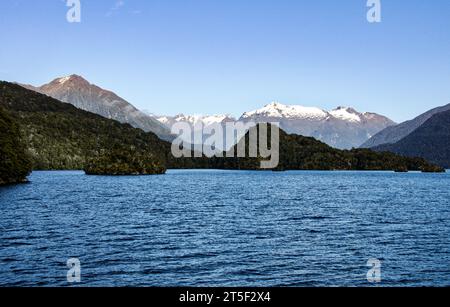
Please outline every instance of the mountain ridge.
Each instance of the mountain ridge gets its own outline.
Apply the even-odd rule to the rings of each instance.
[[[370,148],[375,147],[386,144],[393,144],[399,141],[407,136],[424,124],[427,121],[436,114],[449,110],[450,110],[450,103],[430,110],[418,116],[413,119],[399,124],[394,126],[388,127],[376,134],[371,138],[361,145],[361,148]]]
[[[379,145],[378,146],[370,148],[376,151],[389,151],[409,157],[421,157],[431,162],[446,168],[450,168],[450,110],[441,112],[437,113],[432,116],[419,127],[396,143]]]
[[[131,104],[113,92],[91,83],[79,75],[75,74],[69,76],[57,78],[48,83],[38,87],[27,84],[18,84],[26,88],[51,97],[63,102],[69,103],[80,109],[100,115],[106,118],[113,119],[123,123],[127,123],[146,132],[154,132],[162,139],[170,141],[173,137],[168,129],[158,121],[139,110]]]
[[[184,168],[251,169],[259,169],[259,158],[225,158],[217,157],[187,158],[177,159],[172,156],[170,143],[162,140],[152,133],[147,133],[128,124],[124,124],[77,108],[70,104],[61,102],[53,98],[24,88],[15,84],[0,81],[0,107],[5,108],[20,125],[21,132],[33,163],[34,169],[49,170],[63,170],[84,169],[89,174],[115,175],[156,174],[164,173],[167,168]],[[333,148],[315,139],[286,133],[280,130],[280,170],[298,169],[343,170],[406,170],[443,171],[422,159],[406,158],[390,153],[379,153],[369,150],[360,150],[346,151]]]
[[[111,119],[106,118],[100,115],[80,109],[70,104],[59,101],[51,97],[25,88],[16,84],[0,81],[0,106],[7,110],[20,124],[20,129],[31,158],[34,170],[66,170],[83,169],[89,160],[96,157],[102,157],[104,153],[113,153],[115,157],[119,157],[118,161],[128,158],[133,162],[132,157],[144,155],[153,161],[147,165],[133,163],[149,173],[153,170],[161,170],[166,163],[167,149],[170,143],[161,140],[154,134]]]
[[[27,84],[19,84],[23,87],[73,105],[80,109],[98,114],[106,118],[117,120],[123,123],[128,123],[147,132],[153,132],[165,141],[171,141],[176,137],[171,134],[171,127],[178,122],[186,122],[193,125],[201,123],[205,126],[216,124],[224,124],[228,122],[260,123],[265,122],[280,122],[280,127],[287,132],[307,136],[311,136],[336,148],[343,149],[349,149],[359,147],[370,138],[380,131],[395,124],[392,120],[379,114],[366,112],[362,114],[351,107],[339,107],[330,111],[315,107],[307,107],[296,105],[289,106],[276,102],[267,105],[260,109],[243,113],[238,119],[227,114],[221,115],[208,115],[204,116],[196,115],[156,116],[139,110],[112,91],[104,89],[88,81],[79,75],[75,74],[69,76],[57,78],[48,83],[38,87]]]
[[[154,117],[164,124],[170,129],[172,125],[178,122],[186,122],[193,126],[198,123],[203,123],[206,127],[215,124],[223,124],[227,122],[241,122],[245,123],[252,122],[256,123],[271,122],[280,122],[280,127],[287,132],[315,138],[326,143],[331,146],[341,149],[349,149],[358,147],[372,135],[388,126],[396,124],[391,120],[384,116],[374,113],[367,112],[361,113],[350,107],[338,107],[330,111],[315,107],[306,107],[298,105],[285,105],[278,102],[273,102],[259,109],[247,112],[245,112],[237,119],[229,115],[200,116],[196,116],[180,114],[175,116],[156,116]]]

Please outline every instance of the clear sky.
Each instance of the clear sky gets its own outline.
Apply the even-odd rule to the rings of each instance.
[[[81,23],[68,23],[66,19],[66,0],[1,0],[0,5],[0,79],[40,85],[57,77],[75,73],[102,87],[112,90],[138,107],[159,114],[215,114],[228,113],[236,116],[274,101],[331,109],[339,105],[352,106],[361,111],[374,111],[388,116],[397,121],[409,119],[433,107],[450,103],[450,0],[382,0],[382,22],[378,24],[367,23],[366,0],[115,0],[82,0]]]

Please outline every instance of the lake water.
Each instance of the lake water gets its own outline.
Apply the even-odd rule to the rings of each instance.
[[[381,286],[450,286],[450,174],[436,174],[375,172],[261,172],[212,171],[170,171],[165,176],[133,177],[90,177],[81,172],[33,172],[30,184],[0,188],[0,286],[68,286],[66,260],[75,257],[81,261],[81,286],[370,286],[366,277],[369,258],[381,260]]]

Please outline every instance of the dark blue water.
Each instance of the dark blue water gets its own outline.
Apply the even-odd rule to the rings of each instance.
[[[368,286],[366,275],[369,269],[366,265],[370,257],[382,261],[382,286],[450,286],[450,174],[424,174],[418,173],[398,174],[386,172],[294,172],[170,171],[167,175],[144,177],[90,177],[81,172],[34,172],[31,177],[32,184],[0,188],[0,286],[68,286],[66,260],[73,257],[80,258],[82,286]]]

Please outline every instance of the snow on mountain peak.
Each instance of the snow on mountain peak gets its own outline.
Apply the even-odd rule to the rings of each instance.
[[[329,112],[333,117],[346,121],[355,122],[361,122],[361,117],[359,113],[352,108],[348,107],[339,107]]]
[[[57,83],[63,84],[70,80],[71,78],[71,76],[65,76],[67,77],[63,77],[57,80],[59,82]]]
[[[162,116],[155,118],[159,121],[164,124],[169,125],[173,124],[175,122],[185,122],[194,125],[198,123],[202,123],[203,125],[208,126],[215,124],[219,124],[228,120],[232,121],[236,120],[229,115],[189,115],[179,114],[173,117],[169,116]]]
[[[228,118],[230,118],[229,116],[225,115],[214,115],[212,116],[208,116],[202,117],[202,120],[205,125],[209,125],[218,123],[222,123],[224,121]]]
[[[260,116],[278,118],[285,118],[292,119],[290,118],[305,119],[324,119],[328,116],[327,112],[319,108],[313,107],[306,107],[297,105],[291,106],[285,105],[277,102],[273,102],[269,104],[262,108],[254,111],[244,113],[242,117],[244,119],[251,118],[255,116]]]
[[[74,83],[80,84],[83,85],[90,85],[90,83],[82,77],[78,75],[74,74],[72,75],[58,78],[54,80],[50,83],[48,84],[57,85],[63,85],[66,83],[70,82],[71,84]]]
[[[372,113],[361,113],[350,107],[341,106],[333,110],[328,111],[315,107],[307,107],[299,105],[285,105],[278,102],[273,102],[260,109],[244,113],[239,120],[248,121],[259,121],[274,120],[285,121],[306,120],[314,122],[323,122],[332,119],[343,121],[354,124],[360,124],[377,119],[379,115]],[[165,125],[170,126],[177,122],[186,122],[194,125],[198,123],[208,126],[218,123],[219,124],[230,121],[236,121],[231,115],[188,115],[181,114],[174,116],[160,116],[155,118]]]

